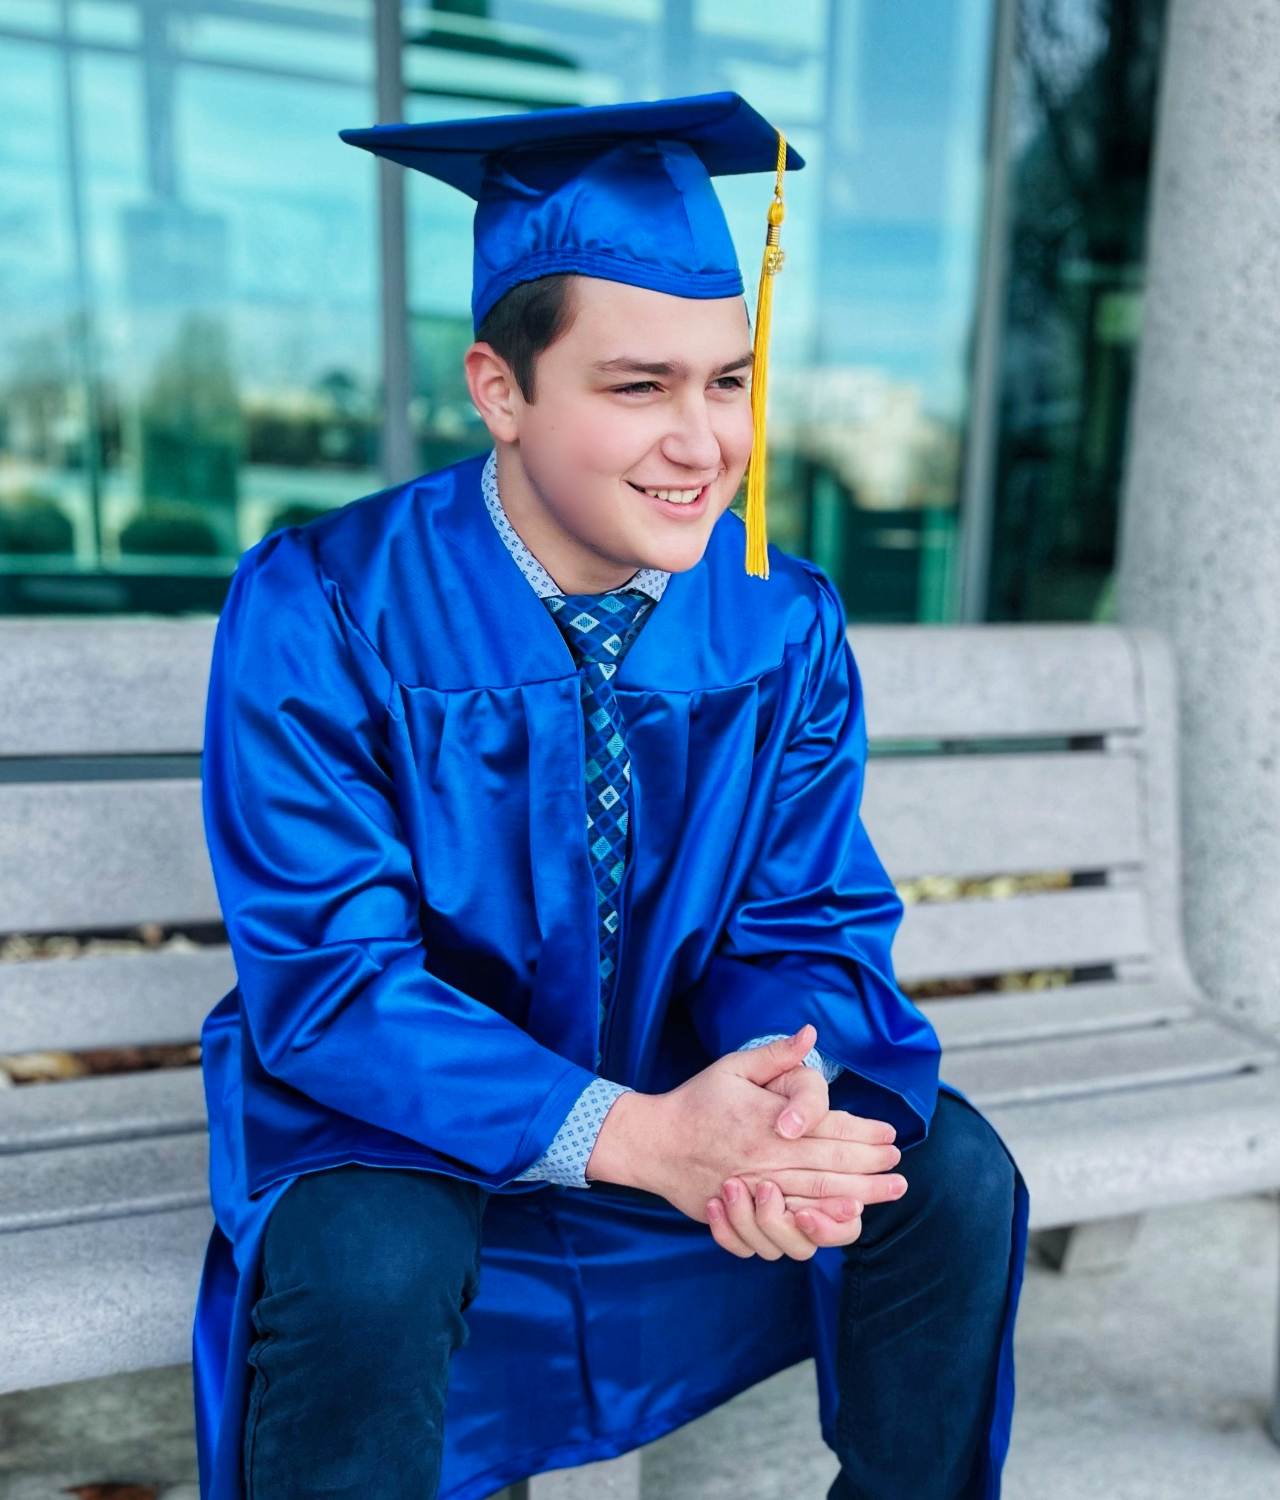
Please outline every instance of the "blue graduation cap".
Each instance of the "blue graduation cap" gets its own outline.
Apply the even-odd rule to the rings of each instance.
[[[731,237],[711,177],[773,170],[776,176],[756,318],[752,400],[756,431],[747,492],[748,572],[768,577],[764,529],[764,407],[772,280],[781,266],[782,174],[805,164],[783,136],[736,93],[726,92],[676,99],[595,107],[574,107],[487,118],[343,130],[341,139],[449,184],[476,200],[472,310],[476,329],[499,299],[517,284],[557,273],[578,273],[684,297],[715,298],[742,295],[745,288]]]

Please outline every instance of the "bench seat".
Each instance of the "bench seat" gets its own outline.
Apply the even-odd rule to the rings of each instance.
[[[190,1361],[195,1302],[203,1256],[213,1220],[207,1205],[138,1215],[126,1211],[114,1217],[0,1234],[0,1392],[29,1389],[124,1371],[147,1369]],[[187,1188],[199,1185],[188,1177]]]
[[[87,1145],[67,1146],[0,1157],[0,1237],[68,1224],[131,1217],[208,1204],[208,1148],[204,1132]]]
[[[933,1002],[925,1006],[944,1040],[944,1075],[983,1108],[1014,1151],[1030,1186],[1034,1229],[1127,1215],[1136,1201],[1151,1208],[1270,1188],[1280,1181],[1280,1074],[1275,1051],[1203,1014],[1185,997],[1161,996],[1156,985],[1127,985],[1123,1027],[1104,1006],[1106,986],[1040,992],[1031,1024],[1024,995],[990,997],[979,1003]],[[9,1330],[0,1360],[0,1391],[165,1362],[145,1355],[147,1335],[126,1325],[144,1310],[136,1298],[157,1296],[186,1319],[179,1338],[169,1337],[174,1359],[183,1359],[210,1216],[207,1206],[207,1151],[199,1070],[188,1069],[8,1090],[0,1098],[0,1265],[0,1325]],[[115,1284],[124,1246],[147,1268],[146,1280]],[[80,1331],[46,1341],[41,1333],[70,1319]],[[61,1279],[82,1256],[92,1256],[63,1287]]]
[[[212,1217],[207,1205],[204,1139],[197,1133],[157,1140],[121,1142],[33,1152],[6,1164],[25,1164],[12,1181],[0,1167],[0,1264],[5,1270],[0,1286],[0,1392],[187,1360],[195,1294]],[[985,1108],[1016,1156],[1030,1184],[1033,1229],[1128,1215],[1136,1201],[1153,1208],[1269,1189],[1280,1183],[1280,1068],[1203,1080]],[[80,1090],[88,1083],[52,1086]],[[945,1072],[956,1077],[950,1057]]]
[[[208,1149],[200,1069],[186,1068],[0,1090],[0,1309],[0,1393],[188,1360],[196,1290],[213,1217],[208,1204]]]
[[[1084,1224],[1159,1208],[1275,1189],[1280,1180],[1280,1068],[1168,1086],[1146,1086],[1028,1105],[1004,1105],[989,1109],[987,1115],[1008,1143],[1030,1184],[1032,1229]]]

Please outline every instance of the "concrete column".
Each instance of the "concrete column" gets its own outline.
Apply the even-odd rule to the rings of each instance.
[[[1181,676],[1184,861],[1188,936],[1193,969],[1216,1002],[1280,1029],[1280,5],[1249,0],[1171,0],[1152,189],[1145,322],[1133,416],[1122,529],[1118,603],[1124,621],[1155,626],[1172,639]]]

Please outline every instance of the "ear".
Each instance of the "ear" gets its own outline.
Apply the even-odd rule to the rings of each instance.
[[[507,362],[487,343],[475,342],[467,352],[463,362],[471,400],[495,441],[506,443],[517,442],[519,434],[519,415],[524,403],[518,384]]]

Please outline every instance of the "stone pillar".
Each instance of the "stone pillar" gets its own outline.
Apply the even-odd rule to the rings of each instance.
[[[1192,967],[1214,1001],[1280,1029],[1280,5],[1244,0],[1171,0],[1152,183],[1145,320],[1130,437],[1117,598],[1123,621],[1157,627],[1172,641],[1181,677],[1182,790],[1187,927]]]

